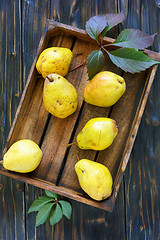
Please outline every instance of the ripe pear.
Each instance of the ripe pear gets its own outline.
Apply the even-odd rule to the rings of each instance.
[[[105,199],[110,196],[112,192],[112,188],[113,182],[111,174],[107,167],[106,167],[102,164],[86,159],[80,159],[75,165],[75,170],[78,177],[79,182],[81,187],[89,196],[95,200],[99,201]]]
[[[65,76],[68,72],[69,68],[73,55],[73,54],[70,49],[61,47],[52,47],[45,49],[40,55],[36,64],[36,67],[39,73],[42,74],[43,78],[46,78],[46,76],[52,73],[56,73],[62,76]]]
[[[65,78],[57,74],[51,74],[46,77],[44,84],[43,95],[43,102],[46,109],[49,112],[53,115],[59,118],[65,118],[67,117],[76,111],[77,105],[77,94],[76,90],[72,84],[68,82]]]
[[[77,144],[79,148],[83,149],[102,150],[103,150],[109,147],[112,143],[118,133],[118,129],[116,123],[113,119],[102,117],[98,118],[93,118],[88,121],[85,125],[81,131],[77,136]]]
[[[42,152],[38,145],[34,142],[30,140],[26,139],[24,139],[16,142],[12,145],[4,155],[3,160],[3,164],[4,168],[5,168],[12,171],[23,173],[25,173],[33,171],[39,164],[42,158]]]
[[[86,85],[84,89],[83,96],[85,101],[90,104],[102,107],[109,107],[115,104],[120,98],[124,93],[126,89],[126,85],[124,79],[120,76],[114,73],[108,71],[104,71],[95,75]]]

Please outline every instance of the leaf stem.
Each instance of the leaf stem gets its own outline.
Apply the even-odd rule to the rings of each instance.
[[[73,142],[71,143],[70,143],[66,146],[69,147],[73,145],[76,145],[77,143],[78,142]]]
[[[101,49],[102,49],[107,53],[109,52],[105,49],[104,45],[101,45]]]
[[[100,45],[103,45],[103,39],[100,35]]]
[[[3,164],[3,160],[0,160],[0,164]]]
[[[103,47],[107,47],[112,45],[112,43],[108,43],[110,44],[103,45]]]
[[[76,155],[77,161],[80,161],[80,159],[78,155]]]

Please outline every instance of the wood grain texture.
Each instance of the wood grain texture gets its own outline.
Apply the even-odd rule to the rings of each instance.
[[[23,81],[24,85],[27,78],[33,61],[36,54],[38,45],[43,32],[44,27],[46,23],[46,20],[51,17],[51,5],[50,1],[38,0],[23,0],[22,3],[22,47],[23,73]]]
[[[1,155],[4,146],[4,142],[9,132],[13,119],[19,100],[22,89],[21,79],[22,77],[22,73],[21,50],[21,25],[20,27],[21,21],[21,14],[18,7],[20,1],[13,1],[11,4],[7,1],[1,1],[0,6],[1,11],[0,22],[1,22],[0,27],[1,39],[0,46],[1,44],[0,59],[1,59],[0,74],[1,79],[0,86],[0,95],[1,99],[0,104],[1,113],[0,120],[1,131],[0,138],[0,151]],[[10,29],[8,33],[8,29]]]
[[[10,239],[24,239],[25,237],[25,216],[24,211],[25,213],[24,204],[24,183],[10,179],[10,178],[4,176],[0,176],[0,219],[2,226],[1,224],[0,238],[5,240]]]
[[[160,120],[159,91],[160,87],[159,82],[159,68],[154,81],[142,120],[138,134],[125,175],[126,217],[126,223],[127,239],[151,239],[155,240],[160,239],[160,213],[159,208],[160,204],[159,189],[160,178],[157,172],[160,168],[159,157],[159,147],[158,147],[160,139],[159,130]],[[156,1],[149,1],[149,2],[141,0],[142,1],[119,1],[120,5],[120,10],[124,11],[127,17],[123,27],[138,28],[149,34],[152,34],[160,31],[158,21],[159,23],[159,10]],[[157,35],[154,44],[151,48],[158,52],[159,52],[159,39]]]
[[[1,129],[0,136],[0,155],[1,155],[8,135],[19,100],[21,95],[22,87],[22,79],[21,44],[21,12],[19,7],[20,1],[17,0],[13,1],[1,1],[0,4],[0,48],[0,62],[1,60],[0,69],[0,109],[1,113],[0,118],[0,125]],[[9,239],[13,240],[16,239],[25,239],[25,224],[24,191],[24,183],[20,182],[4,176],[0,175],[0,223],[1,221],[0,239],[6,240]]]
[[[45,24],[47,19],[51,17],[51,6],[50,1],[36,0],[37,1],[29,0],[23,0],[22,3],[22,43],[23,49],[22,47],[23,71],[23,88],[27,78],[33,61],[36,54],[39,42],[42,35]],[[37,239],[52,239],[52,232],[48,223],[36,229],[35,222],[35,218],[36,214],[26,214],[26,238],[24,238],[28,240]],[[31,204],[37,197],[43,193],[43,191],[32,186],[28,184],[25,184],[25,207],[27,212]]]

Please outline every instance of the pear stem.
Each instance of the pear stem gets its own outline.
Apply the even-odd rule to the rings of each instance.
[[[76,155],[77,159],[77,161],[80,161],[80,159],[78,155]]]
[[[66,146],[69,147],[73,145],[77,144],[77,142],[74,142],[70,143]]]
[[[53,82],[53,80],[47,76],[45,77],[51,82]]]
[[[3,160],[0,160],[0,164],[3,164]]]
[[[85,60],[84,62],[78,65],[70,70],[68,71],[71,72],[77,69],[87,63],[86,62]]]

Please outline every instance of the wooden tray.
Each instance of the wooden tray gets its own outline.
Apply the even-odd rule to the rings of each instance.
[[[78,92],[78,107],[75,113],[65,119],[59,119],[49,114],[44,108],[42,98],[42,94],[44,79],[38,73],[35,66],[39,55],[41,51],[48,47],[54,46],[58,46],[70,48],[75,54],[70,67],[72,69],[86,60],[90,52],[98,48],[97,44],[87,35],[85,31],[50,20],[48,20],[45,27],[43,36],[40,41],[36,56],[32,66],[13,122],[3,154],[4,154],[11,145],[16,141],[20,139],[30,139],[36,142],[41,148],[43,152],[43,157],[40,165],[36,170],[28,174],[20,174],[5,170],[1,165],[0,173],[8,176],[28,183],[41,188],[50,190],[67,197],[108,211],[112,211],[120,185],[134,142],[154,77],[158,66],[154,66],[148,70],[135,75],[122,72],[122,70],[117,68],[108,58],[104,69],[114,72],[123,76],[126,82],[127,88],[125,93],[119,101],[111,108],[102,108],[90,105],[83,101],[83,90],[87,80],[87,74],[86,65],[68,73],[66,79],[74,85]],[[110,169],[114,182],[112,195],[108,199],[98,202],[91,199],[80,187],[74,168],[74,166],[77,161],[76,154],[80,159],[85,158],[102,163]],[[113,119],[117,122],[119,133],[111,146],[107,149],[99,152],[91,150],[81,150],[75,144],[67,149],[67,144],[75,141],[76,136],[88,120],[94,117],[102,117],[104,116],[109,117]],[[159,60],[159,54],[151,51],[146,51],[152,59]],[[106,44],[114,40],[106,37],[105,40]],[[77,52],[82,54],[76,56]]]

